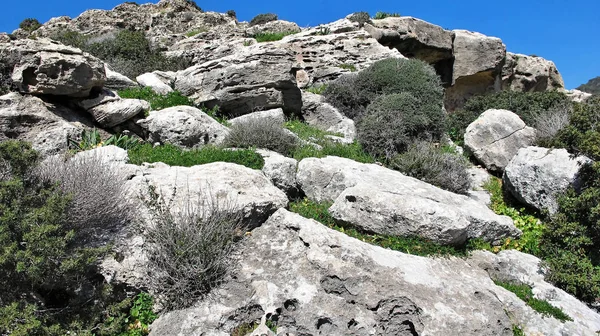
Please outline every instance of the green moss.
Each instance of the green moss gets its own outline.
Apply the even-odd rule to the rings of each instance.
[[[572,318],[567,315],[559,308],[553,306],[546,301],[535,298],[533,294],[532,289],[529,285],[523,284],[518,284],[507,282],[498,281],[494,281],[496,285],[500,286],[514,293],[522,300],[534,310],[541,314],[545,316],[553,317],[563,322],[568,321],[572,321]]]
[[[263,158],[253,150],[248,149],[244,150],[228,150],[210,146],[204,147],[199,149],[185,150],[169,144],[155,147],[149,144],[145,144],[129,150],[129,162],[133,164],[139,165],[145,162],[151,163],[158,162],[162,162],[169,165],[187,167],[216,162],[227,162],[239,164],[254,169],[262,169],[264,162]]]

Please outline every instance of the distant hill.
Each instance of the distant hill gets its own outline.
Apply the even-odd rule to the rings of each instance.
[[[582,91],[594,94],[600,94],[600,76],[599,76],[590,80],[585,84],[581,85],[575,89]]]

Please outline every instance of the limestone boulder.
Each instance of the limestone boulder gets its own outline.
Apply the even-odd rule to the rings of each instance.
[[[593,335],[600,320],[599,315],[581,303],[566,312],[572,314],[581,309],[583,315],[573,322],[561,323],[555,319],[542,317],[511,293],[495,285],[486,271],[479,266],[458,258],[427,258],[410,255],[371,245],[331,229],[311,219],[280,209],[264,224],[243,240],[234,256],[236,265],[231,275],[209,298],[200,301],[193,307],[164,314],[150,326],[152,336],[175,335],[187,336],[203,334],[225,336],[243,323],[264,325],[267,318],[277,321],[277,334],[283,335],[446,335],[450,334],[481,336],[513,336],[512,327],[522,321],[526,330],[541,330],[546,335]]]
[[[141,115],[145,112],[149,111],[151,107],[149,102],[138,99],[120,99],[116,100],[112,100],[98,105],[87,110],[93,117],[95,121],[105,128],[111,128],[127,121],[138,115]]]
[[[228,123],[231,125],[241,124],[249,122],[252,120],[268,120],[276,123],[283,124],[285,121],[285,116],[283,110],[281,108],[262,111],[255,112],[238,117],[228,120]]]
[[[96,58],[76,48],[65,46],[48,39],[22,39],[0,44],[0,61],[7,67],[12,68],[12,80],[22,93],[77,97],[87,97],[93,89],[100,89],[106,81],[106,76],[103,62]]]
[[[326,102],[324,97],[320,95],[308,92],[302,92],[302,115],[305,122],[310,125],[325,131],[335,133],[341,134],[343,139],[346,139],[351,142],[356,138],[356,130],[354,121],[346,117],[334,107]]]
[[[535,142],[536,130],[528,126],[512,111],[491,109],[484,112],[472,123],[467,128],[464,138],[466,147],[475,157],[479,161],[489,170],[493,172],[502,172],[509,162],[517,153],[519,149],[530,146]]]
[[[420,236],[443,244],[460,245],[470,238],[479,238],[495,242],[507,237],[517,237],[521,234],[509,217],[496,215],[484,204],[465,196],[452,193],[400,173],[375,164],[363,164],[348,159],[336,157],[326,157],[321,159],[309,158],[301,160],[298,166],[297,181],[308,198],[318,202],[329,201],[334,202],[329,211],[336,220],[368,232],[402,236]]]
[[[219,123],[201,110],[190,106],[176,106],[160,110],[150,112],[148,117],[137,122],[147,133],[148,139],[151,143],[170,144],[191,148],[222,143],[229,131],[227,127]]]
[[[516,91],[531,92],[537,92],[564,89],[564,82],[557,68],[553,62],[537,56],[530,56],[519,54],[509,53],[506,56],[506,61],[502,71],[502,85],[503,89],[508,89]]]
[[[295,198],[300,194],[296,178],[296,172],[298,164],[298,161],[292,158],[286,157],[276,152],[262,149],[258,149],[257,151],[263,158],[265,162],[262,171],[271,181],[275,186],[285,192],[289,198]]]
[[[275,20],[262,24],[253,26],[246,29],[246,35],[251,36],[262,33],[297,33],[301,31],[300,27],[296,23],[283,20]]]
[[[165,95],[173,91],[172,87],[166,84],[159,76],[154,73],[146,73],[136,77],[136,81],[142,86],[146,87],[150,87],[156,93],[161,95]]]
[[[505,188],[517,199],[525,204],[538,210],[547,210],[552,214],[558,211],[557,196],[571,187],[578,187],[578,174],[583,164],[590,163],[589,159],[583,156],[574,157],[564,149],[551,149],[533,146],[520,149],[505,168],[503,178]]]
[[[114,90],[122,90],[126,89],[139,87],[139,84],[125,76],[113,70],[106,63],[105,65],[106,81],[103,88]]]

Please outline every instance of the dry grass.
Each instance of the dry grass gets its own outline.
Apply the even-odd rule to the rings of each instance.
[[[564,103],[553,107],[545,111],[539,112],[532,114],[533,126],[537,131],[536,135],[538,143],[542,144],[553,139],[558,132],[570,124],[570,118],[573,111],[573,106],[569,103]]]
[[[294,134],[283,127],[280,122],[268,118],[260,119],[256,118],[232,126],[230,132],[225,141],[226,146],[242,148],[250,148],[254,147],[272,150],[285,155],[290,155],[294,149],[298,146],[298,140]]]

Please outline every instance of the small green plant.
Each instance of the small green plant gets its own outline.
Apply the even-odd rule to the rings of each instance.
[[[504,288],[514,293],[522,300],[533,309],[544,316],[553,317],[563,322],[568,321],[572,321],[572,318],[567,315],[559,308],[553,306],[545,300],[541,300],[534,297],[531,286],[524,284],[518,284],[500,281],[494,281],[496,285]]]
[[[194,106],[194,102],[187,97],[182,95],[179,91],[174,91],[165,95],[161,95],[155,92],[149,87],[142,88],[132,88],[123,90],[118,92],[119,96],[123,98],[140,99],[149,102],[152,110],[161,110],[169,107],[178,106]]]
[[[260,14],[254,17],[249,23],[250,27],[257,25],[264,24],[269,22],[278,20],[278,16],[276,14],[270,13],[263,13],[265,14]]]
[[[354,72],[358,71],[356,67],[352,64],[343,63],[343,64],[338,65],[339,68],[350,71],[350,72]]]
[[[139,146],[142,142],[138,139],[128,135],[116,134],[111,136],[102,144],[105,146],[112,145],[128,150]]]
[[[201,33],[203,33],[209,31],[205,28],[200,28],[187,32],[185,35],[188,37],[192,37]]]
[[[348,18],[350,21],[357,22],[361,28],[363,27],[365,23],[371,23],[371,18],[369,13],[367,12],[358,12],[353,14]]]
[[[254,41],[252,40],[244,40],[243,42],[243,46],[250,46],[254,44]]]
[[[277,332],[277,324],[276,322],[269,319],[267,319],[265,323],[265,324],[272,332],[276,334]]]
[[[37,19],[33,18],[26,18],[19,24],[19,28],[20,28],[28,32],[31,32],[37,29],[42,26],[41,25],[40,23]]]
[[[330,202],[317,203],[306,199],[293,202],[289,205],[290,211],[300,214],[304,217],[313,219],[333,229],[346,234],[349,236],[374,245],[405,253],[422,256],[465,256],[469,253],[466,247],[462,248],[447,246],[443,246],[421,238],[415,237],[401,237],[363,233],[349,227],[338,225],[328,211],[331,204]]]
[[[69,137],[67,139],[69,149],[73,150],[77,152],[79,151],[83,151],[99,147],[103,145],[100,133],[96,128],[90,130],[84,129],[81,134],[81,140],[77,141]]]
[[[258,43],[267,42],[278,41],[289,35],[295,34],[297,32],[289,31],[287,32],[263,32],[255,34],[253,37]]]
[[[378,20],[387,18],[388,17],[398,17],[402,16],[398,13],[383,12],[379,11],[381,12],[377,12],[373,18],[374,19]]]
[[[158,162],[162,162],[169,165],[176,166],[191,167],[191,166],[217,162],[225,162],[236,163],[254,169],[263,169],[264,161],[261,155],[250,149],[242,150],[228,150],[210,146],[204,147],[200,149],[185,150],[175,146],[167,144],[160,146],[154,147],[150,144],[144,144],[129,150],[129,162],[133,164],[139,165],[145,162],[151,163]]]
[[[325,90],[326,90],[327,86],[327,84],[322,84],[318,85],[314,85],[307,88],[306,89],[307,92],[310,92],[316,94],[322,95]]]
[[[258,328],[259,324],[256,322],[249,323],[245,322],[234,328],[231,333],[231,336],[245,336],[251,333]]]
[[[331,34],[331,29],[328,27],[324,26],[320,26],[317,31],[316,34],[317,35],[327,35]]]
[[[313,142],[320,144],[323,144],[329,141],[326,136],[330,135],[335,136],[341,136],[340,134],[324,131],[308,124],[298,119],[291,119],[284,123],[284,127],[289,130],[296,134],[300,139]]]
[[[158,317],[156,313],[154,313],[153,308],[154,300],[152,296],[146,293],[142,292],[135,297],[131,308],[129,312],[129,316],[124,320],[128,325],[126,334],[122,334],[119,336],[128,336],[149,335],[149,325]]]
[[[209,108],[201,104],[200,108],[202,111],[220,123],[226,126],[230,126],[228,120],[227,116],[221,113],[220,110],[220,106],[216,105],[211,108]]]
[[[517,325],[513,325],[512,332],[513,330],[513,336],[525,336],[525,335],[521,327]]]

